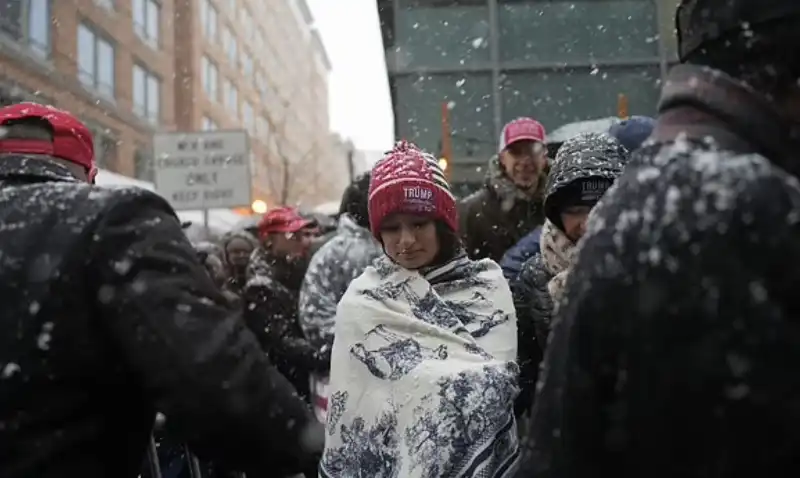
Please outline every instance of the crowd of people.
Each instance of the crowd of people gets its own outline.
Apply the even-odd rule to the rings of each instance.
[[[0,109],[0,345],[0,474],[3,478],[309,476],[325,478],[478,477],[587,478],[613,476],[688,477],[792,476],[800,453],[800,386],[791,371],[797,348],[796,260],[800,199],[795,161],[800,125],[800,3],[776,0],[683,0],[677,14],[681,62],[667,77],[657,119],[635,116],[604,131],[585,132],[567,140],[548,158],[546,129],[534,118],[518,118],[504,127],[484,185],[470,197],[457,199],[436,157],[403,140],[345,190],[333,232],[291,207],[272,207],[253,228],[229,233],[217,243],[190,243],[170,205],[156,194],[136,188],[100,188],[92,185],[96,172],[91,132],[70,113],[29,102]]]

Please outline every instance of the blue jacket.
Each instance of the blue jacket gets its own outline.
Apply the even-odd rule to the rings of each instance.
[[[529,233],[521,239],[511,248],[505,253],[500,263],[505,278],[510,282],[514,280],[521,270],[524,263],[540,251],[540,238],[543,227],[539,226]]]

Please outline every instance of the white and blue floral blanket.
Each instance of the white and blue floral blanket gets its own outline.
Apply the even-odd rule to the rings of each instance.
[[[510,291],[499,266],[490,260],[472,261],[463,256],[435,270],[420,273],[403,269],[382,257],[353,282],[338,306],[332,356],[326,444],[319,475],[323,478],[367,477],[372,478],[488,478],[513,476],[520,453],[513,407],[518,388],[516,316]]]

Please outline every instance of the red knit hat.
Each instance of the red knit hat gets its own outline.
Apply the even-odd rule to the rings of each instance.
[[[371,230],[374,236],[380,240],[380,227],[385,218],[396,213],[421,214],[444,222],[452,231],[457,232],[458,224],[456,202],[444,174],[435,157],[421,150],[412,143],[401,141],[372,168],[369,192],[369,218]]]
[[[0,108],[0,126],[12,121],[30,118],[38,118],[47,121],[53,129],[53,142],[37,140],[21,139],[0,139],[0,153],[37,154],[53,156],[83,166],[86,170],[90,181],[94,181],[97,171],[94,160],[94,150],[92,136],[87,127],[79,120],[67,112],[48,105],[43,105],[35,103],[20,103]]]

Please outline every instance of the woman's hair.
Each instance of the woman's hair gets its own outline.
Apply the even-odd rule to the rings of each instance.
[[[439,246],[439,251],[430,265],[431,266],[437,266],[445,264],[460,255],[463,251],[463,247],[460,236],[456,232],[451,229],[442,221],[436,220],[435,224]]]
[[[339,211],[339,215],[346,213],[360,226],[367,229],[369,228],[368,195],[371,175],[368,171],[356,178],[346,189],[342,197]]]

